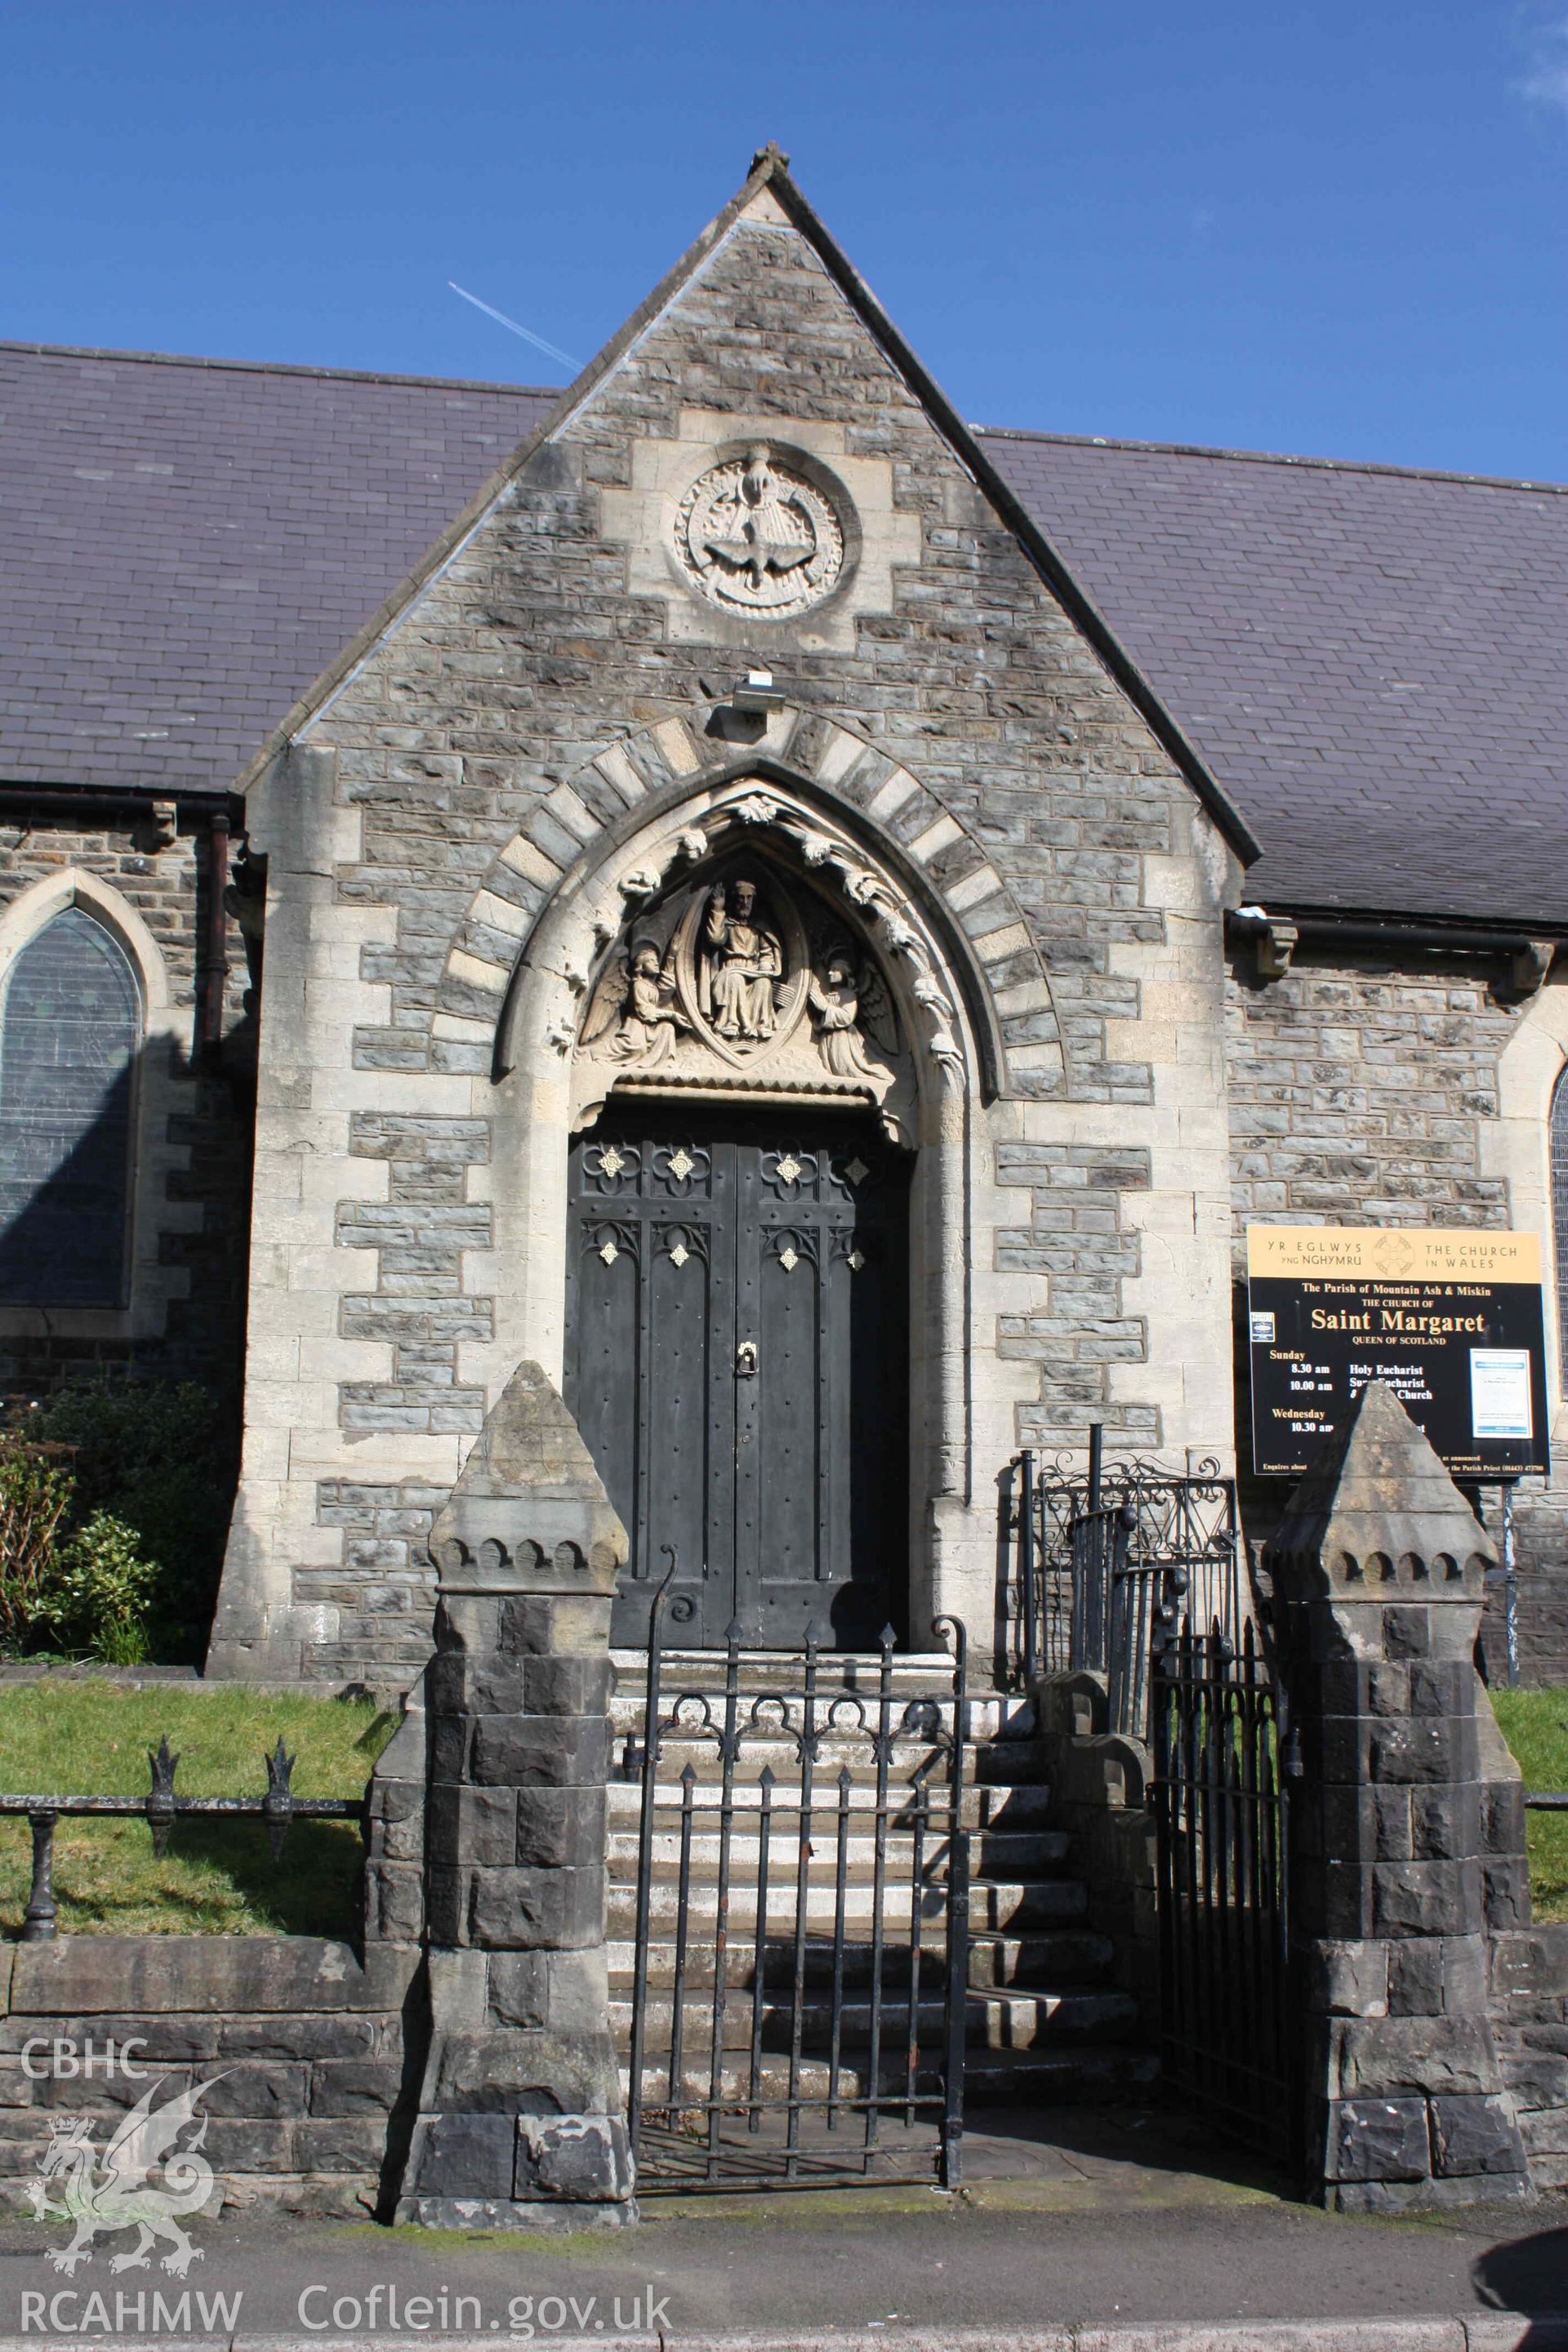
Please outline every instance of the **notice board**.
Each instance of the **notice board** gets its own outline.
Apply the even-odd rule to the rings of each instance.
[[[1349,1402],[1371,1378],[1393,1387],[1454,1476],[1490,1482],[1549,1469],[1540,1238],[1533,1234],[1444,1230],[1325,1228],[1256,1225],[1247,1229],[1248,1315],[1254,1464],[1260,1474],[1300,1475]]]

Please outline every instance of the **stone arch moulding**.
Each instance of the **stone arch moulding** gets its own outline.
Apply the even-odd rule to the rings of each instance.
[[[171,999],[166,966],[157,940],[132,905],[113,887],[86,870],[68,867],[29,885],[0,915],[0,989],[20,950],[56,917],[71,906],[79,906],[110,930],[127,955],[136,973],[141,992],[144,1028],[150,1035],[157,1027],[173,1031],[176,1024],[169,1016]]]
[[[574,1127],[592,1118],[595,1098],[575,1083],[578,1051],[605,968],[633,936],[639,910],[662,905],[733,857],[770,886],[816,897],[829,926],[869,950],[886,984],[909,1074],[902,1101],[878,1103],[886,1123],[916,1150],[910,1206],[911,1603],[916,1622],[955,1600],[950,1556],[973,1502],[974,1473],[974,1235],[977,1198],[994,1181],[984,1100],[984,1053],[947,923],[905,890],[902,877],[824,793],[784,782],[752,752],[738,773],[646,794],[638,822],[600,826],[517,941],[502,990],[479,986],[458,964],[463,1009],[437,1016],[495,1040],[489,1108],[495,1138],[487,1184],[494,1207],[493,1253],[484,1278],[495,1296],[495,1337],[468,1370],[492,1386],[520,1360],[536,1360],[559,1380],[563,1358],[568,1154]]]
[[[544,914],[574,902],[611,865],[628,885],[649,862],[648,828],[684,814],[697,825],[736,787],[778,800],[809,864],[872,877],[859,908],[895,958],[907,956],[899,925],[938,941],[968,1018],[981,1095],[1059,1098],[1069,1090],[1048,975],[1016,899],[978,844],[915,778],[848,729],[789,705],[761,719],[720,706],[700,737],[684,719],[665,719],[598,751],[543,801],[492,863],[450,948],[434,1019],[435,1037],[471,1045],[496,1038],[501,1067],[517,1034],[513,1001],[520,965],[538,960]],[[637,895],[628,887],[613,911],[596,907],[602,931],[570,967],[580,994]],[[804,839],[820,834],[827,848]]]
[[[1560,966],[1523,1010],[1498,1064],[1498,1117],[1479,1128],[1482,1174],[1507,1181],[1510,1226],[1540,1235],[1544,1300],[1545,1354],[1551,1395],[1551,1434],[1554,1453],[1568,1444],[1568,1373],[1557,1303],[1559,1273],[1552,1202],[1551,1151],[1551,1112],[1555,1087],[1568,1066],[1568,976]]]
[[[141,997],[142,1043],[132,1094],[129,1276],[126,1302],[121,1306],[16,1306],[0,1301],[0,1337],[151,1339],[164,1335],[169,1300],[188,1294],[188,1271],[161,1263],[162,1235],[199,1223],[200,1206],[169,1200],[169,1177],[188,1166],[188,1148],[168,1141],[172,1118],[187,1107],[181,1069],[181,1014],[173,999],[166,964],[156,939],[131,902],[110,884],[85,868],[68,867],[29,885],[0,915],[0,1000],[16,959],[26,944],[68,907],[79,907],[103,925],[124,951],[135,975]]]
[[[636,933],[637,919],[681,882],[737,854],[784,873],[791,866],[835,908],[844,929],[868,945],[890,990],[928,1096],[934,1081],[959,1097],[983,1090],[981,1050],[949,960],[919,913],[847,830],[753,772],[725,787],[683,797],[590,865],[546,905],[519,961],[496,1032],[496,1074],[555,1066],[570,1074],[573,1124],[592,1116],[595,1105],[578,1076],[584,1015],[609,961]]]

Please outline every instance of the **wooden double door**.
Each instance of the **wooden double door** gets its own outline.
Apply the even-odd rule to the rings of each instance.
[[[733,1619],[749,1643],[793,1648],[814,1623],[824,1649],[869,1647],[887,1622],[902,1631],[908,1565],[908,1156],[887,1145],[871,1121],[843,1114],[805,1120],[790,1111],[694,1119],[690,1112],[612,1104],[571,1152],[566,1398],[630,1537],[631,1560],[616,1603],[615,1641],[645,1642],[651,1598],[674,1547],[679,1566],[669,1605],[671,1638],[684,1646],[721,1647]]]

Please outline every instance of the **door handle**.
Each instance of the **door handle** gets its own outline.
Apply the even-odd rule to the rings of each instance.
[[[758,1349],[756,1341],[747,1339],[739,1343],[736,1353],[735,1372],[737,1378],[751,1378],[756,1375],[758,1368]]]

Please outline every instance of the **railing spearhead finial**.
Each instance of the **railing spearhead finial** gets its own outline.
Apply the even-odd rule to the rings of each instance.
[[[167,1737],[163,1734],[157,1751],[148,1751],[153,1784],[145,1802],[145,1811],[151,1832],[154,1857],[161,1860],[167,1851],[175,1817],[174,1776],[180,1758],[170,1751]]]
[[[280,1733],[274,1752],[265,1758],[268,1785],[263,1806],[263,1818],[267,1826],[274,1862],[279,1862],[291,1822],[294,1802],[291,1790],[291,1771],[298,1758],[287,1754],[283,1737]]]

